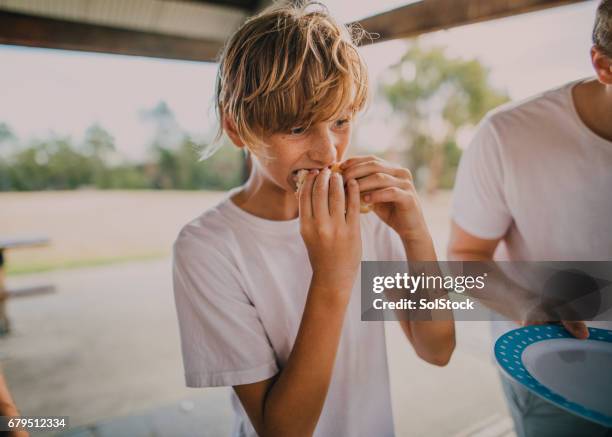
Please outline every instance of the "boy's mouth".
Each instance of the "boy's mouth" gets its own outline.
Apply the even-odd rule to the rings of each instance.
[[[300,169],[293,171],[291,174],[291,180],[294,182],[296,182],[298,178],[298,173],[302,170],[307,170],[305,169]]]
[[[300,182],[300,172],[307,172],[311,169],[307,169],[305,168],[303,169],[298,169],[292,172],[289,177],[289,182],[295,192],[297,192],[299,188]],[[303,181],[304,175],[301,178],[303,183]]]
[[[308,171],[316,169],[320,171],[325,167],[316,168],[318,167],[314,167],[312,168],[303,168],[292,171],[289,177],[289,182],[293,189],[297,192],[299,188],[300,176],[300,172],[304,171],[308,172]],[[335,163],[335,164],[328,166],[332,171],[339,171],[339,163]],[[302,176],[302,183],[305,176]]]

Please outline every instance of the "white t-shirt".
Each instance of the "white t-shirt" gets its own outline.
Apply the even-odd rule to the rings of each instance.
[[[573,82],[524,101],[502,106],[488,115],[481,123],[472,143],[463,155],[455,182],[452,217],[459,226],[472,235],[485,239],[505,238],[496,253],[496,259],[531,261],[612,261],[612,143],[596,135],[580,120],[573,101],[572,88],[579,82]],[[498,335],[510,327],[506,324],[493,329]]]
[[[304,243],[299,232],[299,219],[284,221],[271,221],[251,215],[234,204],[230,198],[238,189],[234,189],[217,205],[183,227],[174,245],[174,291],[179,323],[186,384],[191,387],[231,386],[258,382],[272,377],[286,364],[297,334],[311,280],[312,271]],[[344,323],[328,394],[314,436],[390,436],[394,434],[383,322],[361,322],[360,317],[360,282],[358,273],[354,284]],[[363,260],[405,260],[405,255],[400,238],[373,213],[361,214]],[[233,390],[232,404],[236,414],[233,436],[256,436],[255,431]]]

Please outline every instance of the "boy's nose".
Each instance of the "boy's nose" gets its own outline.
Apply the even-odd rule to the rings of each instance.
[[[308,154],[310,159],[318,164],[322,167],[326,167],[332,165],[336,160],[337,150],[331,138],[327,135],[319,135],[314,141],[312,146]]]

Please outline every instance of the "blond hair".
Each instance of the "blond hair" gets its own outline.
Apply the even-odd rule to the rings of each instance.
[[[313,1],[300,4],[274,5],[246,21],[227,43],[221,55],[216,84],[216,110],[220,124],[217,140],[222,133],[224,118],[229,118],[234,124],[241,139],[254,153],[258,153],[264,144],[263,138],[266,134],[290,131],[292,127],[307,127],[312,124],[337,118],[343,110],[349,109],[354,113],[363,109],[368,99],[368,82],[366,66],[357,49],[357,45],[366,32],[355,26],[349,28],[335,22],[324,5]]]

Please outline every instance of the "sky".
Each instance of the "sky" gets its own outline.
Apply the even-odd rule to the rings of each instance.
[[[136,160],[143,158],[152,134],[152,127],[142,119],[142,112],[153,107],[160,101],[165,101],[175,114],[180,126],[197,137],[208,138],[214,127],[214,113],[212,109],[216,64],[29,48],[0,45],[0,122],[6,122],[22,142],[55,134],[71,136],[76,142],[80,140],[88,126],[98,122],[114,136],[118,150],[128,158]],[[589,56],[590,37],[597,1],[591,1],[433,33],[421,37],[423,45],[445,46],[449,55],[466,59],[478,58],[490,70],[492,84],[508,93],[514,101],[573,80],[592,75]],[[373,44],[362,49],[373,83],[391,65],[397,62],[406,49],[406,42],[400,40]],[[328,8],[339,20],[348,21],[408,3],[404,0],[352,3],[347,0],[327,0]],[[385,137],[380,121],[373,121],[359,133],[374,138],[380,143],[393,141],[390,136]]]

